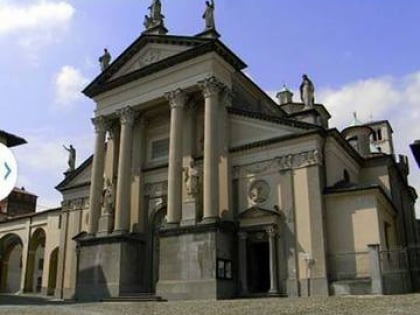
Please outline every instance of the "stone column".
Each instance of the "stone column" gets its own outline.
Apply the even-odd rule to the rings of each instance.
[[[219,131],[218,129],[219,109],[219,96],[224,86],[214,77],[211,77],[198,83],[202,89],[205,101],[204,122],[204,140],[203,185],[203,223],[212,223],[217,221],[219,217],[218,211],[219,205],[219,174],[218,165],[219,149],[217,140]]]
[[[182,200],[182,161],[183,157],[182,152],[183,148],[182,143],[183,128],[184,108],[186,101],[186,94],[180,89],[164,94],[169,102],[171,110],[170,131],[169,165],[168,174],[168,198],[167,221],[168,225],[177,225],[181,222]]]
[[[105,149],[105,138],[106,132],[105,119],[102,115],[91,120],[95,127],[96,136],[91,179],[90,194],[90,213],[89,228],[88,232],[93,235],[97,233],[98,229],[99,218],[101,213],[101,196],[103,188],[104,182]]]
[[[117,113],[120,117],[121,129],[118,172],[117,185],[115,218],[114,233],[125,233],[129,231],[130,225],[130,199],[131,167],[132,149],[133,125],[135,116],[135,112],[129,106],[118,111]]]
[[[267,232],[269,240],[269,257],[270,279],[270,288],[269,293],[272,294],[278,294],[278,287],[277,258],[276,237],[276,233],[275,229],[272,227],[268,229],[267,228]]]
[[[245,232],[240,232],[238,233],[239,241],[239,256],[238,263],[239,267],[240,287],[240,291],[242,295],[247,295],[248,293],[247,278],[247,251],[246,247],[247,239],[247,233]]]

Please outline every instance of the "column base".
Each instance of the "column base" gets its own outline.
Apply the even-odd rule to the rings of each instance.
[[[218,217],[210,217],[206,218],[203,218],[201,222],[199,224],[201,225],[214,224],[219,222],[220,220],[220,218]]]
[[[163,229],[175,229],[179,227],[179,223],[166,223],[163,225]]]
[[[143,267],[145,262],[145,252],[144,241],[138,236],[131,235],[119,236],[110,235],[106,237],[87,238],[78,240],[79,248],[79,258],[77,274],[76,295],[76,300],[87,301],[97,301],[105,298],[116,297],[126,294],[144,292],[145,288],[145,276]]]
[[[111,233],[112,232],[113,224],[113,215],[111,214],[105,214],[100,217],[99,222],[98,234],[99,236],[103,235],[107,235]]]
[[[116,236],[126,235],[130,233],[129,232],[128,230],[114,230],[111,234],[111,235]]]
[[[190,300],[225,299],[234,298],[237,293],[237,285],[236,281],[221,280],[217,276],[217,268],[216,263],[217,259],[223,259],[232,261],[233,266],[236,264],[234,245],[235,234],[233,229],[226,229],[221,225],[217,224],[215,225],[199,225],[166,230],[160,230],[159,275],[159,280],[156,287],[156,294],[168,300]],[[184,255],[178,255],[182,251]]]

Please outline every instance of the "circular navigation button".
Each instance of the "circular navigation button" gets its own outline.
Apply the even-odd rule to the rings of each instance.
[[[13,154],[9,148],[4,145],[0,143],[0,201],[6,198],[11,192],[14,188],[16,184],[17,180],[17,163],[15,158]]]

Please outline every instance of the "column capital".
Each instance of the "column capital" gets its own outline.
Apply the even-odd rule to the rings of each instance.
[[[133,110],[131,106],[127,106],[127,107],[121,109],[117,111],[117,115],[118,115],[120,119],[121,125],[131,125],[134,123],[135,117],[136,112]]]
[[[98,116],[91,119],[93,126],[94,124],[95,131],[96,133],[105,132],[106,132],[107,126],[107,121],[105,117],[103,116]]]
[[[238,236],[240,240],[246,240],[248,237],[248,233],[246,232],[238,232]]]
[[[165,93],[164,96],[169,102],[170,106],[171,109],[178,108],[182,108],[185,106],[187,99],[187,94],[181,89],[176,89],[176,90]]]
[[[266,229],[266,231],[269,237],[272,238],[270,237],[275,237],[277,233],[276,229],[274,227],[270,227]]]
[[[225,85],[215,77],[213,76],[198,82],[199,87],[201,88],[204,96],[206,98],[217,95],[222,91],[225,89]]]

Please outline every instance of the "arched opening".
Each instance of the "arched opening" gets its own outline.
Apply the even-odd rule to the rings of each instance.
[[[160,250],[160,241],[159,232],[162,225],[167,212],[166,206],[156,211],[153,216],[152,223],[152,267],[152,288],[154,293],[156,290],[156,285],[159,279],[159,272]]]
[[[48,289],[47,294],[49,295],[53,295],[55,291],[56,285],[57,276],[58,256],[58,252],[59,250],[57,246],[52,252],[50,256],[49,270],[48,285]]]
[[[15,293],[19,292],[21,288],[22,266],[22,254],[23,244],[19,236],[12,234],[7,235],[0,240],[0,250],[1,248],[0,257],[0,292],[5,293]]]
[[[45,237],[46,238],[44,229],[38,228],[33,234],[30,240],[29,245],[29,249],[27,263],[27,268],[25,282],[25,292],[41,292],[42,288],[42,278],[44,263]]]

